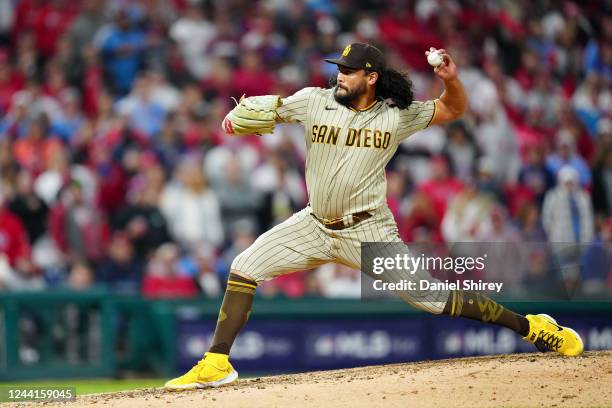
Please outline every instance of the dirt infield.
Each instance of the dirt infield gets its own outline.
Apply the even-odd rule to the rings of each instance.
[[[552,354],[527,354],[458,359],[368,367],[331,371],[267,377],[244,380],[218,389],[168,393],[160,389],[153,389],[83,396],[74,402],[62,403],[7,404],[6,407],[97,407],[104,408],[127,407],[133,408],[224,407],[280,407],[284,408],[301,407],[510,407],[542,406],[547,407],[612,407],[612,351],[600,352],[588,352],[578,358],[565,358]]]

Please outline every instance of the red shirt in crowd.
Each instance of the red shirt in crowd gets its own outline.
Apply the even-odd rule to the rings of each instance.
[[[50,138],[42,140],[29,137],[25,137],[16,141],[13,146],[13,154],[15,159],[19,164],[22,167],[30,170],[37,174],[43,171],[45,165],[49,159],[57,150],[62,149],[61,142],[56,138]]]
[[[252,71],[240,68],[234,72],[233,79],[234,77],[233,86],[233,94],[239,96],[243,94],[247,96],[266,95],[271,93],[275,86],[275,80],[273,75],[270,71],[262,70]]]
[[[42,55],[48,57],[53,55],[55,51],[55,45],[59,37],[70,28],[73,20],[78,12],[79,2],[60,1],[20,0],[16,9],[13,35],[16,37],[24,31],[32,31],[35,37],[37,49],[41,52]]]
[[[25,82],[23,76],[18,73],[13,71],[8,64],[4,64],[2,60],[3,56],[0,49],[0,115],[3,115],[10,110],[12,97],[15,93],[23,89]]]
[[[101,67],[97,65],[90,65],[85,71],[83,81],[83,107],[84,111],[88,117],[94,118],[98,110],[98,97],[104,91],[103,76],[103,72]]]
[[[142,292],[145,297],[150,298],[187,298],[199,296],[200,291],[192,278],[185,276],[173,276],[169,277],[159,276],[146,276],[143,281]]]
[[[20,219],[9,211],[5,206],[0,205],[0,254],[5,254],[7,257],[10,265],[14,267],[19,259],[29,259],[31,251],[29,245],[27,233]]]
[[[430,198],[437,216],[440,221],[442,219],[446,211],[447,206],[451,199],[463,190],[463,184],[460,180],[453,177],[449,177],[442,180],[432,180],[425,182],[419,186],[418,191],[423,193]]]
[[[430,69],[429,65],[424,57],[424,50],[428,50],[431,47],[442,48],[443,42],[441,38],[426,25],[413,15],[409,13],[405,13],[403,17],[393,12],[387,12],[379,21],[379,26],[382,42],[387,44],[398,52],[406,63],[413,68],[421,70]]]

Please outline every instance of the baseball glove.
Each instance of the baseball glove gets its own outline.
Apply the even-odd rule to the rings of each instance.
[[[223,128],[227,134],[264,134],[273,132],[276,123],[277,115],[276,110],[282,103],[279,95],[254,96],[245,98],[243,95],[239,102],[226,116],[223,122]]]

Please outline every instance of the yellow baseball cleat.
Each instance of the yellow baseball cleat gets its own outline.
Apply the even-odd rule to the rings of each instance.
[[[530,330],[528,335],[524,339],[536,345],[539,351],[545,352],[548,351],[555,351],[565,356],[578,356],[584,351],[584,345],[582,340],[577,332],[570,328],[558,325],[555,319],[546,314],[540,314],[536,315],[525,315],[530,324]]]
[[[222,385],[228,384],[234,381],[238,378],[238,374],[229,362],[227,355],[207,352],[204,357],[190,370],[186,374],[168,381],[163,387],[167,390],[177,390],[198,389],[212,387],[218,387]]]

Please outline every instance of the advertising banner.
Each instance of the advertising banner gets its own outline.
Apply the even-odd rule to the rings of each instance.
[[[232,349],[232,362],[239,371],[259,373],[288,372],[341,368],[379,364],[470,356],[502,354],[521,352],[534,352],[535,348],[510,330],[465,319],[459,319],[440,316],[423,316],[418,317],[353,320],[330,319],[320,320],[282,320],[250,321],[237,339]],[[214,321],[182,319],[177,322],[177,369],[181,371],[190,368],[208,348],[214,328]],[[585,341],[586,349],[593,350],[612,349],[612,316],[586,316],[571,314],[554,316],[560,321],[576,329]]]

